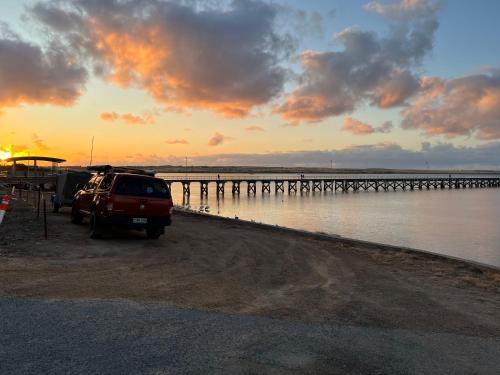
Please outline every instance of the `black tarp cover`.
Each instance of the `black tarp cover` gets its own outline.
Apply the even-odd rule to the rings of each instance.
[[[91,173],[83,171],[74,171],[61,174],[57,176],[56,189],[55,193],[54,202],[60,205],[71,205],[73,197],[77,190],[77,187],[81,188],[88,182],[92,175]]]

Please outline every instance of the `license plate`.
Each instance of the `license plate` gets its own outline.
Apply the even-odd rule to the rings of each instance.
[[[147,218],[133,218],[133,224],[147,224]]]

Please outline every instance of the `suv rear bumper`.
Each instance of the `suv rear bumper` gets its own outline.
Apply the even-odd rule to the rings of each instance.
[[[147,223],[133,223],[133,217],[122,215],[108,215],[100,218],[100,220],[103,224],[120,226],[124,227],[133,228],[138,228],[155,227],[160,226],[162,227],[171,225],[171,216],[151,217],[144,217],[147,219]]]

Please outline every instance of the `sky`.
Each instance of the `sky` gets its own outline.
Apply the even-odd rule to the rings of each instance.
[[[92,141],[94,137],[94,162],[122,165],[148,165],[177,164],[204,165],[333,166],[345,168],[385,167],[390,168],[500,168],[500,25],[497,21],[500,5],[497,0],[323,0],[310,1],[288,0],[273,1],[255,0],[171,1],[151,0],[74,0],[34,1],[0,0],[0,160],[12,155],[47,155],[65,158],[72,165],[88,165]]]

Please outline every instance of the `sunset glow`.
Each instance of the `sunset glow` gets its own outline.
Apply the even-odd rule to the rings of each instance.
[[[11,153],[10,152],[0,151],[0,160],[2,160],[2,161],[6,159],[11,157]]]
[[[4,160],[13,157],[27,156],[31,154],[29,149],[27,149],[23,146],[20,147],[15,145],[7,145],[3,146],[0,146],[0,160]]]
[[[7,145],[12,145],[13,154],[49,155],[68,159],[68,164],[85,165],[90,161],[90,140],[95,139],[94,157],[97,162],[117,164],[185,164],[186,156],[190,164],[259,164],[329,166],[333,155],[350,155],[337,166],[382,166],[388,158],[401,167],[409,166],[404,159],[420,160],[420,166],[497,168],[500,160],[500,88],[500,48],[494,37],[500,28],[492,15],[500,12],[500,4],[485,1],[481,15],[466,10],[474,5],[461,1],[419,0],[293,2],[257,0],[214,3],[134,0],[107,4],[93,1],[8,1],[3,2],[0,20],[6,25],[0,37],[0,116],[2,159],[10,155]],[[468,23],[472,28],[466,33],[455,26]],[[301,161],[304,152],[312,157]]]
[[[500,0],[0,0],[0,374],[154,374],[500,374]]]

